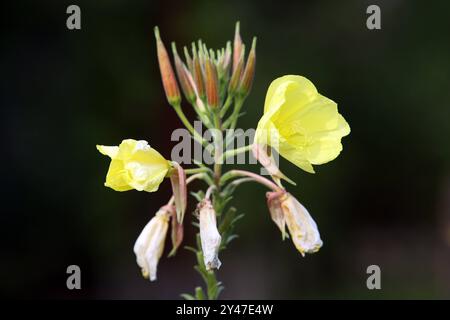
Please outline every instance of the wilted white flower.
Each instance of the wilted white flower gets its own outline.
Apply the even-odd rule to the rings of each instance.
[[[298,251],[304,256],[307,253],[315,253],[321,248],[323,244],[316,224],[305,207],[295,198],[290,194],[285,192],[281,193],[269,192],[267,196],[268,198],[269,209],[271,213],[272,218],[284,235],[284,226],[287,225],[293,242]]]
[[[157,266],[164,249],[164,244],[168,229],[170,215],[173,208],[172,206],[163,206],[143,229],[134,246],[134,253],[136,254],[137,264],[141,267],[143,276],[150,279],[152,281],[156,280]]]
[[[221,237],[218,231],[216,221],[216,214],[210,200],[204,199],[198,206],[200,226],[200,234],[202,250],[204,258],[204,262],[207,270],[216,269],[220,267],[221,263],[218,257],[218,253],[220,246],[221,241]]]

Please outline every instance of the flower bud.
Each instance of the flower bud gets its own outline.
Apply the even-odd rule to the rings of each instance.
[[[204,99],[205,95],[204,80],[203,72],[201,64],[200,59],[195,50],[195,44],[193,44],[193,49],[194,55],[192,64],[192,68],[193,78],[197,88],[198,93],[201,99]]]
[[[181,101],[181,98],[178,86],[172,66],[166,49],[162,41],[161,40],[158,27],[155,27],[154,31],[157,45],[157,53],[160,70],[163,85],[166,95],[168,101],[171,106],[179,105]]]
[[[228,90],[228,94],[233,95],[235,94],[240,83],[242,75],[242,73],[244,65],[244,60],[245,46],[242,46],[241,55],[237,63],[236,67],[233,71],[229,84]]]
[[[206,57],[205,64],[205,80],[206,94],[208,105],[211,109],[216,109],[219,105],[219,92],[218,77],[216,68],[210,57]]]
[[[221,241],[221,237],[218,231],[216,221],[216,214],[211,203],[209,199],[205,199],[198,204],[200,232],[201,243],[205,266],[207,270],[216,269],[220,267],[221,263],[218,258],[218,254],[220,246]]]
[[[227,42],[225,50],[223,56],[221,64],[224,71],[225,69],[227,74],[231,65],[231,53],[232,55],[231,48],[231,42]]]
[[[256,36],[253,40],[253,41],[252,45],[242,77],[239,87],[238,91],[240,95],[244,97],[248,95],[251,89],[254,77],[255,72],[256,56]]]
[[[192,59],[190,55],[186,46],[185,45],[184,50],[185,58],[189,69],[192,73],[193,66],[192,68]]]
[[[240,24],[241,23],[237,22],[235,28],[235,33],[233,47],[233,69],[232,67],[233,74],[236,69],[240,59],[242,50],[242,46],[243,46],[240,34]]]
[[[218,76],[219,81],[220,85],[225,85],[228,83],[229,77],[229,72],[231,63],[231,43],[227,41],[226,49],[222,48],[222,49],[217,51],[217,60],[216,64]]]
[[[144,228],[138,238],[134,246],[134,252],[136,255],[137,264],[141,267],[144,278],[148,278],[152,281],[156,280],[157,266],[164,249],[164,244],[167,233],[169,218],[173,209],[169,206],[163,206]]]
[[[193,87],[193,83],[189,79],[191,76],[189,71],[184,64],[179,56],[177,52],[175,43],[172,43],[172,48],[174,57],[176,73],[180,82],[181,88],[188,102],[192,104],[196,101],[196,89]]]

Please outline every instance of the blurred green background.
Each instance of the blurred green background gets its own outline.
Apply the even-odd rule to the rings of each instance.
[[[167,158],[175,143],[170,141],[171,132],[182,125],[165,101],[157,63],[153,27],[159,24],[164,42],[176,41],[179,47],[201,37],[210,47],[222,47],[233,35],[235,21],[240,20],[243,40],[249,44],[253,35],[258,37],[256,78],[241,121],[242,128],[253,128],[262,114],[265,92],[272,79],[285,74],[301,74],[312,80],[324,95],[335,100],[353,130],[343,141],[344,149],[336,161],[318,167],[315,175],[305,173],[283,159],[280,168],[299,185],[288,189],[307,207],[319,226],[324,245],[319,253],[302,258],[289,240],[284,243],[266,208],[264,188],[250,183],[237,190],[234,203],[245,216],[236,229],[240,237],[221,256],[223,266],[217,274],[226,286],[222,299],[383,298],[450,298],[450,81],[449,3],[417,1],[295,1],[290,2],[197,1],[187,2],[110,0],[106,1],[14,1],[2,4],[2,95],[3,179],[2,188],[0,290],[2,296],[17,298],[165,299],[179,297],[179,293],[192,291],[202,281],[193,269],[194,256],[184,249],[174,258],[167,259],[168,246],[159,266],[157,283],[149,283],[142,278],[132,250],[134,242],[144,225],[170,195],[170,183],[164,183],[158,193],[116,192],[103,186],[109,161],[95,150],[95,144],[117,145],[124,138],[146,139]],[[66,27],[66,7],[71,4],[80,5],[82,14],[82,30],[70,32]],[[72,264],[80,265],[82,272],[82,290],[66,290],[66,267]],[[382,30],[371,31],[366,28],[366,8],[370,3],[381,6]],[[372,264],[380,265],[382,290],[368,290],[366,268]],[[194,228],[188,225],[185,244],[193,244]],[[194,113],[185,108],[192,120]]]

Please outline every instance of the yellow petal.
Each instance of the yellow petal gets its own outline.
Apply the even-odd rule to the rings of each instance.
[[[97,145],[96,147],[98,151],[104,155],[108,156],[112,159],[116,157],[119,150],[119,147],[115,146],[109,146]]]
[[[286,102],[297,101],[303,103],[308,101],[317,94],[317,90],[310,80],[304,77],[296,75],[286,75],[274,80],[269,87],[265,100],[264,113],[268,112],[272,109],[276,109]]]
[[[126,191],[134,189],[128,184],[128,179],[129,181],[127,170],[125,170],[123,162],[120,160],[112,160],[107,174],[106,179],[105,186],[109,187],[117,191]]]
[[[280,145],[279,153],[283,157],[303,170],[309,173],[315,173],[314,169],[310,162],[305,156],[306,156],[304,149],[296,147],[297,146],[292,146],[286,143],[284,143]]]

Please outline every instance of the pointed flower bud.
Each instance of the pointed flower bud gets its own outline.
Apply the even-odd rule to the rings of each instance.
[[[202,112],[204,112],[207,110],[206,109],[197,88],[196,84],[191,74],[187,69],[185,65],[184,67],[184,71],[186,75],[187,79],[187,80],[190,84],[190,85],[193,89],[195,94],[195,98],[193,102],[190,103],[194,105],[194,101],[195,102],[195,106]]]
[[[199,57],[198,57],[196,53],[194,54],[193,63],[193,78],[197,88],[198,93],[201,99],[204,99],[205,95],[204,78],[203,72]]]
[[[177,105],[181,102],[181,98],[178,86],[172,66],[166,49],[160,37],[159,30],[157,26],[154,30],[157,46],[157,53],[160,70],[163,85],[166,95],[169,104],[173,106]]]
[[[245,46],[242,46],[241,55],[237,63],[237,65],[233,72],[230,80],[228,89],[228,93],[233,96],[236,92],[241,80],[244,64],[244,60]]]
[[[192,59],[186,46],[185,45],[184,50],[185,57],[189,70],[193,71],[192,70]]]
[[[231,43],[232,42],[228,41],[225,49],[222,61],[222,68],[225,70],[229,70],[229,68],[231,65],[231,56],[232,52],[231,47]]]
[[[242,46],[242,42],[240,34],[240,22],[237,22],[235,28],[235,33],[233,47],[233,69],[232,67],[233,74],[236,69],[239,62],[239,60],[241,56]]]
[[[290,194],[286,192],[269,193],[269,196],[271,203],[269,207],[274,214],[276,214],[276,222],[278,226],[284,228],[284,222],[286,223],[293,242],[298,251],[304,256],[307,253],[315,253],[321,248],[323,244],[316,224],[305,207],[296,199]],[[280,210],[283,214],[283,217],[280,217]]]
[[[177,221],[182,224],[187,204],[187,191],[186,176],[185,172],[181,166],[177,162],[172,162],[174,169],[170,177],[175,202],[177,217]]]
[[[148,278],[152,281],[156,280],[157,266],[164,249],[164,244],[168,228],[168,221],[172,211],[171,206],[163,206],[144,228],[138,238],[134,246],[134,252],[136,255],[137,264],[141,267],[143,277]]]
[[[175,43],[173,41],[172,48],[174,57],[176,73],[180,82],[181,88],[186,98],[191,104],[196,101],[196,90],[193,86],[193,83],[189,79],[189,77],[192,77],[189,72],[185,65],[182,61],[177,52]]]
[[[218,78],[219,78],[220,90],[227,90],[227,88],[230,76],[231,56],[231,43],[227,41],[226,47],[224,50],[223,47],[220,53],[220,56],[218,56],[217,66]]]
[[[254,77],[255,72],[256,58],[256,36],[253,40],[252,45],[242,77],[238,90],[240,95],[244,96],[244,97],[248,95],[251,89]]]
[[[205,266],[207,270],[216,269],[220,267],[221,263],[218,257],[219,250],[221,241],[221,237],[218,231],[216,221],[216,214],[211,203],[209,199],[205,199],[198,204],[198,208],[200,225],[200,233],[201,243]]]
[[[216,109],[219,105],[219,92],[218,77],[216,68],[211,59],[207,57],[205,61],[205,80],[206,94],[208,105],[211,109]]]

